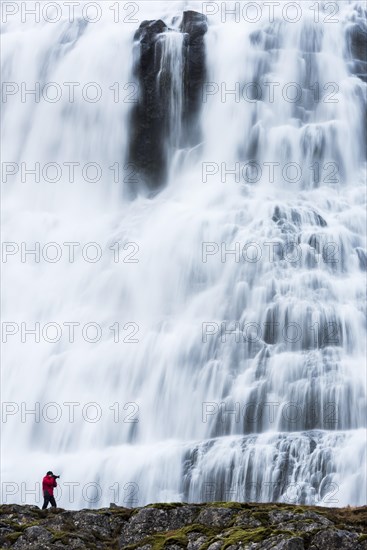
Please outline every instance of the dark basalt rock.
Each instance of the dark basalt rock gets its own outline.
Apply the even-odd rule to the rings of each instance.
[[[360,247],[358,247],[357,246],[356,251],[359,261],[359,266],[362,271],[367,271],[367,251]]]
[[[318,550],[321,548],[324,550],[332,550],[336,549],[341,550],[353,550],[354,548],[358,548],[358,535],[344,530],[331,530],[327,529],[316,534],[310,546],[310,550]]]
[[[164,126],[165,112],[165,101],[158,91],[156,83],[157,74],[160,67],[161,53],[160,49],[159,36],[168,29],[163,21],[143,21],[135,35],[135,40],[139,42],[138,58],[135,67],[135,77],[139,86],[139,100],[132,112],[130,124],[130,143],[129,160],[134,166],[142,181],[149,187],[156,187],[166,177],[166,171],[164,149],[164,142],[165,130]]]
[[[200,13],[192,11],[185,11],[182,20],[180,27],[180,31],[185,34],[184,47],[184,94],[185,96],[183,118],[183,144],[191,146],[196,145],[200,140],[200,127],[198,119],[198,114],[202,100],[202,93],[203,85],[206,79],[206,61],[204,37],[208,29],[206,16]]]
[[[360,21],[352,26],[349,31],[350,47],[353,58],[362,61],[367,62],[367,26],[364,21]]]
[[[353,73],[367,83],[367,25],[364,20],[360,20],[351,26],[347,31],[347,40],[350,56],[353,60],[351,67]]]
[[[179,30],[170,28],[161,20],[143,21],[135,34],[136,59],[134,75],[139,88],[139,99],[132,111],[130,123],[130,148],[128,156],[128,160],[134,167],[139,176],[138,181],[153,191],[158,189],[164,185],[167,175],[167,143],[168,111],[170,87],[170,79],[168,74],[159,87],[157,84],[157,76],[161,67],[162,53],[162,37],[165,32],[180,32],[184,34],[183,49],[183,101],[182,124],[182,146],[193,146],[200,142],[200,125],[198,121],[198,114],[201,104],[201,92],[206,72],[204,36],[207,30],[206,18],[202,14],[192,11],[186,11],[183,15]]]
[[[180,27],[181,32],[188,33],[190,40],[190,44],[194,44],[197,38],[201,38],[207,32],[208,28],[207,19],[205,15],[201,13],[189,10],[183,13],[182,21]]]
[[[2,549],[14,548],[20,550],[84,549],[163,550],[200,550],[204,548],[208,550],[286,550],[366,550],[367,507],[353,508],[325,508],[313,506],[301,506],[286,504],[267,504],[224,502],[220,503],[200,504],[163,503],[135,509],[128,509],[113,505],[109,509],[69,511],[57,508],[41,511],[37,506],[0,505],[1,520],[0,543]]]

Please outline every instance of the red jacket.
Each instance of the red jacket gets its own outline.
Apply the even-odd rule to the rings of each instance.
[[[47,476],[47,475],[43,478],[42,485],[43,493],[47,492],[49,495],[53,496],[53,493],[54,487],[57,487],[57,483],[55,479],[51,476]]]

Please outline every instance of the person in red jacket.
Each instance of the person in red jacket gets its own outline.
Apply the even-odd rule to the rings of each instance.
[[[43,504],[42,509],[46,509],[49,503],[50,503],[52,507],[56,507],[56,503],[53,492],[55,487],[57,486],[56,478],[60,476],[54,476],[53,471],[48,471],[42,482],[42,487],[44,499],[44,503]]]

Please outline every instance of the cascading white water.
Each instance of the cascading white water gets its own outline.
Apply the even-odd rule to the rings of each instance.
[[[324,13],[316,22],[312,3],[302,2],[302,17],[295,24],[286,21],[279,5],[272,23],[265,6],[257,23],[223,16],[221,2],[216,13],[208,16],[209,29],[205,37],[207,73],[201,110],[202,143],[179,151],[183,103],[183,36],[178,27],[184,9],[202,10],[199,2],[136,2],[120,14],[120,23],[113,23],[114,11],[104,3],[100,22],[86,24],[80,11],[74,22],[21,21],[21,14],[10,15],[2,30],[3,82],[18,84],[2,103],[3,211],[3,448],[2,501],[34,503],[39,480],[49,468],[62,475],[58,500],[61,507],[101,507],[112,501],[130,506],[162,501],[246,500],[318,503],[326,506],[365,505],[365,324],[363,258],[365,239],[364,133],[365,83],[351,72],[345,37],[350,24],[363,15],[363,1],[338,2],[338,22],[327,24]],[[140,194],[133,200],[125,198],[124,189],[135,177],[126,161],[129,139],[129,121],[138,88],[133,75],[133,42],[136,29],[145,19],[162,19],[172,30],[161,35],[162,58],[157,84],[169,87],[167,150],[171,154],[168,184],[152,199]],[[59,83],[63,96],[56,102],[28,95],[22,102],[22,86],[33,90],[36,84]],[[97,88],[84,89],[92,81],[103,91],[99,101],[89,101]],[[40,245],[39,259],[24,252]],[[297,88],[288,83],[298,83],[303,95],[293,102]],[[25,170],[36,169],[40,170],[39,182]],[[68,83],[78,82],[71,102]],[[39,338],[25,330],[39,329]]]
[[[170,90],[169,103],[167,106],[169,113],[168,117],[167,138],[167,142],[171,147],[168,148],[167,155],[172,156],[174,148],[178,148],[180,144],[181,126],[181,120],[183,105],[183,84],[182,80],[183,68],[183,34],[176,32],[169,32],[161,34],[162,46],[162,53],[160,69],[157,76],[158,93],[160,93],[160,89],[166,87]]]

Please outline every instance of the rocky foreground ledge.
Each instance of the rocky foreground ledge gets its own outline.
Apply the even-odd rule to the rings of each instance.
[[[127,509],[113,505],[106,509],[72,511],[61,509],[50,509],[43,511],[36,506],[0,505],[0,548],[45,550],[52,549],[82,549],[173,550],[279,550],[367,550],[367,506],[358,508],[327,508],[278,504],[243,504],[235,503],[179,504],[151,504],[143,508]]]

